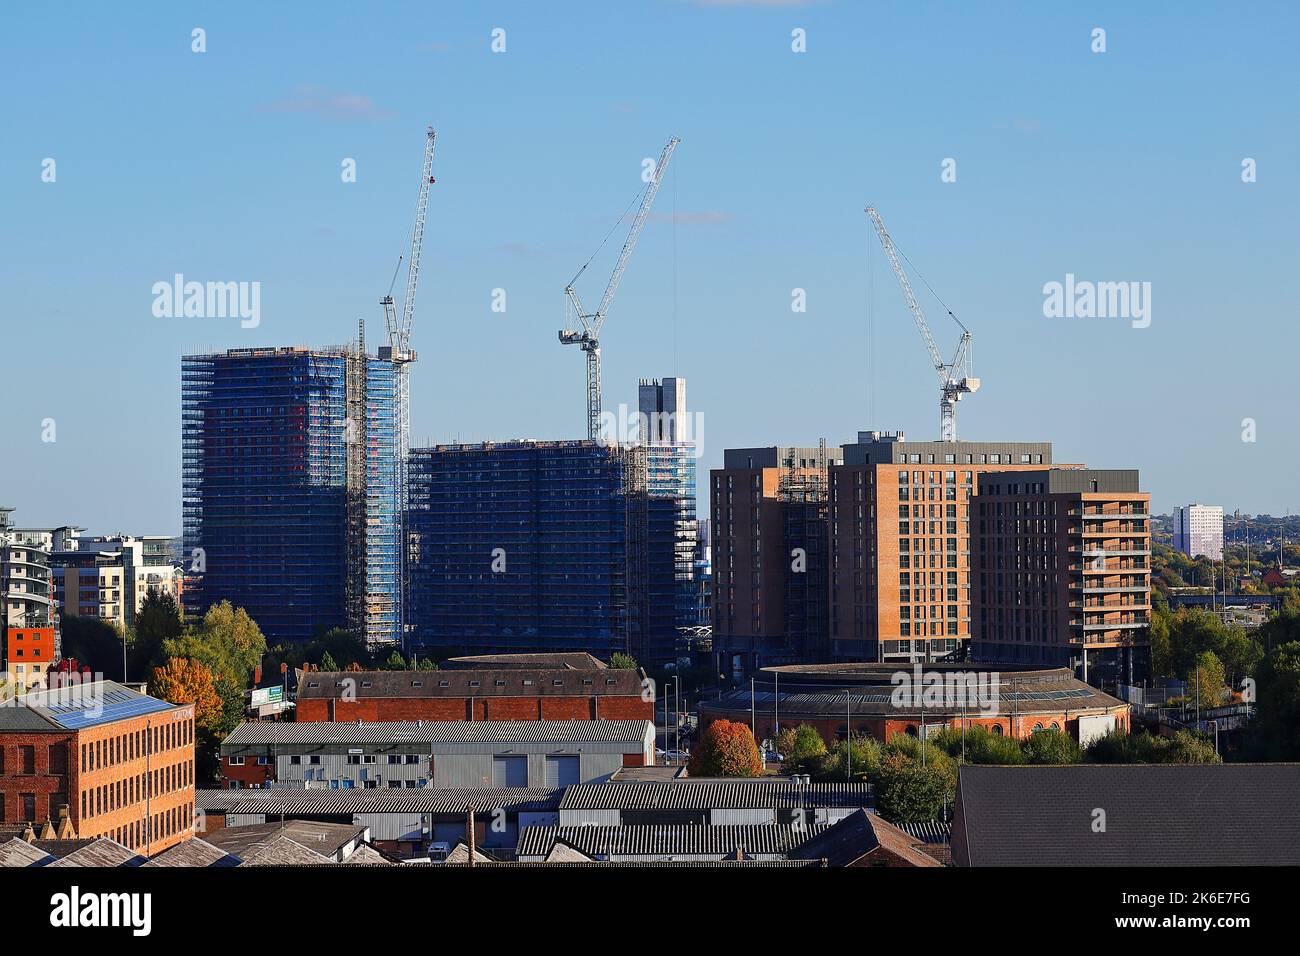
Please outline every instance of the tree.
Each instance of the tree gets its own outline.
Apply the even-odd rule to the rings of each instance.
[[[691,756],[688,766],[688,775],[698,777],[755,777],[762,774],[762,762],[752,733],[747,724],[725,720],[715,720],[705,728]]]
[[[1165,741],[1164,746],[1155,748],[1160,756],[1159,762],[1189,764],[1216,764],[1222,762],[1212,743],[1204,739],[1199,735],[1183,730],[1176,732],[1172,738],[1155,738],[1161,741]]]
[[[74,658],[93,673],[116,677],[121,675],[123,662],[122,651],[123,634],[107,622],[94,618],[64,613],[61,617],[62,651],[64,658]]]
[[[849,741],[841,739],[830,746],[827,753],[818,763],[812,776],[820,782],[842,782],[848,780],[859,782],[867,782],[875,778],[878,773],[882,754],[880,742],[866,735],[854,735]]]
[[[254,670],[267,650],[266,641],[257,625],[243,608],[234,608],[227,600],[209,609],[198,628],[164,642],[164,653],[167,658],[182,657],[199,661],[211,670],[215,687],[223,702],[223,715],[218,728],[220,734],[228,733],[242,720],[244,709],[244,691]]]
[[[399,671],[407,669],[407,665],[405,660],[402,656],[399,651],[395,649],[384,664],[382,669],[392,671]]]
[[[438,665],[431,658],[425,657],[419,659],[415,669],[422,671],[435,671],[439,670]]]
[[[195,704],[195,722],[197,727],[204,731],[213,732],[219,727],[223,713],[222,700],[215,687],[211,670],[200,662],[185,658],[171,658],[162,666],[154,668],[149,684],[149,690],[151,695],[175,704],[191,703]]]
[[[782,755],[784,762],[783,766],[786,771],[792,773],[813,773],[817,771],[817,765],[827,753],[827,746],[817,729],[807,724],[801,724],[796,727],[788,727],[779,734],[776,740],[777,751]]]
[[[1247,749],[1254,755],[1272,760],[1300,760],[1300,641],[1290,641],[1274,648],[1262,661],[1256,671],[1255,695],[1257,702],[1256,715],[1246,734]]]
[[[922,764],[900,750],[887,748],[881,759],[875,785],[877,810],[886,819],[894,823],[917,823],[938,819],[955,792],[955,776],[949,768],[933,763]]]
[[[1027,763],[1037,765],[1077,764],[1081,758],[1081,752],[1076,742],[1068,735],[1059,730],[1045,729],[1033,733],[1021,743],[1021,748]]]
[[[1013,738],[994,734],[986,726],[972,725],[965,728],[963,745],[963,731],[959,728],[946,727],[935,735],[929,743],[953,759],[963,757],[966,763],[986,765],[1016,765],[1025,763],[1026,757],[1018,741]]]
[[[147,674],[164,661],[164,642],[179,637],[184,628],[181,610],[171,592],[150,589],[146,594],[135,617],[134,626],[134,638],[130,645],[128,657],[131,674]]]
[[[330,672],[340,670],[337,663],[328,650],[323,653],[319,663],[320,670]]]
[[[628,654],[620,652],[616,652],[612,656],[609,663],[609,667],[615,669],[630,669],[634,670],[638,668],[638,664],[632,656]]]
[[[1186,694],[1189,703],[1207,709],[1219,706],[1222,702],[1225,691],[1225,675],[1224,668],[1219,659],[1212,651],[1205,650],[1198,655],[1188,675],[1190,681]]]
[[[1185,731],[1177,731],[1172,738],[1153,736],[1147,732],[1129,733],[1117,729],[1092,742],[1084,751],[1084,761],[1088,763],[1110,764],[1159,763],[1220,763],[1221,759],[1211,744],[1195,734]]]
[[[1170,675],[1174,672],[1173,649],[1171,632],[1173,616],[1160,592],[1153,590],[1152,595],[1153,608],[1149,636],[1152,670],[1157,675]]]

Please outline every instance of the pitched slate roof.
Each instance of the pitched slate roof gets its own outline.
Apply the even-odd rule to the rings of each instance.
[[[350,843],[357,843],[363,839],[366,828],[349,824],[291,820],[257,825],[226,827],[209,834],[207,839],[214,847],[242,858],[246,862],[263,848],[280,839],[287,839],[331,859]]]
[[[470,860],[470,853],[467,843],[459,842],[448,854],[443,864],[468,864]],[[487,856],[476,845],[473,855],[474,863],[489,863],[496,862],[494,858]]]
[[[143,866],[148,867],[182,867],[186,868],[231,867],[240,865],[242,861],[224,850],[202,839],[195,837],[171,847],[148,860]]]
[[[362,844],[343,861],[343,865],[360,866],[391,866],[396,864],[369,844]]]
[[[521,830],[516,852],[519,857],[545,857],[559,844],[566,845],[589,857],[598,855],[623,856],[715,856],[719,858],[733,854],[739,847],[747,854],[785,854],[828,828],[823,825],[799,827],[769,824],[728,826],[678,825],[527,827]]]
[[[546,854],[544,862],[551,863],[593,863],[592,858],[563,842],[556,842]]]
[[[422,743],[444,743],[617,742],[640,744],[645,740],[650,723],[645,720],[601,720],[567,721],[537,720],[533,721],[419,721],[362,723],[326,722],[260,722],[240,724],[223,742],[223,747],[242,745],[309,744],[385,744],[397,742]]]
[[[922,850],[923,842],[865,809],[859,809],[795,848],[790,855],[800,859],[826,859],[830,867],[847,867],[876,848],[883,848],[911,866],[932,867],[941,865],[937,860]]]
[[[560,809],[769,809],[804,807],[859,807],[870,802],[868,784],[813,784],[801,786],[785,780],[693,781],[688,778],[669,782],[635,782],[574,785],[567,788],[560,804]]]
[[[243,866],[321,866],[334,865],[334,861],[283,836],[277,836],[268,842],[253,849],[243,858]]]
[[[953,861],[958,865],[991,866],[1039,865],[1056,866],[1171,866],[1300,865],[1300,764],[1149,765],[1095,765],[1002,767],[966,765],[960,768],[952,840]],[[1104,833],[1094,829],[1098,809],[1104,812]]]
[[[100,837],[49,864],[50,867],[132,867],[139,866],[146,862],[146,858],[108,838]]]
[[[589,653],[581,652],[556,652],[550,653],[489,654],[454,657],[444,662],[444,667],[451,669],[568,669],[586,671],[608,669],[606,664]]]
[[[12,838],[0,845],[0,868],[19,868],[43,866],[54,861],[55,857],[28,843],[18,838]]]

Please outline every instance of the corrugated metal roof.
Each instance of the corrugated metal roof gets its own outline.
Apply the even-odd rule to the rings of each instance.
[[[521,831],[517,848],[517,856],[545,857],[559,841],[589,856],[604,854],[616,856],[730,855],[740,848],[747,854],[784,854],[829,828],[823,825],[800,826],[770,825],[725,826],[681,825],[526,827]]]
[[[403,791],[401,796],[391,796],[382,791],[360,792],[344,795],[337,791],[267,790],[262,793],[274,795],[247,800],[226,808],[228,814],[307,815],[342,815],[362,813],[464,813],[471,805],[477,814],[501,808],[511,812],[525,811],[544,812],[557,810],[564,790],[536,788],[423,788]]]
[[[870,804],[868,784],[813,784],[802,786],[786,781],[751,780],[730,782],[694,782],[687,779],[671,782],[632,782],[574,785],[566,789],[560,809],[768,809],[804,807],[859,807]]]
[[[639,744],[645,740],[650,723],[644,720],[542,721],[427,721],[356,723],[322,722],[297,723],[291,722],[244,723],[239,726],[223,741],[223,745],[331,744],[446,743],[508,743],[553,742],[576,743],[618,742]]]
[[[936,820],[916,823],[900,823],[895,825],[900,829],[919,840],[928,844],[941,844],[949,842],[951,834],[951,824]]]

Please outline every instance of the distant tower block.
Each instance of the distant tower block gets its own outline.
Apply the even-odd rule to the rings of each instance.
[[[686,396],[686,379],[677,377],[669,377],[661,379],[641,379],[639,385],[640,440],[644,443],[659,442],[674,443],[691,440],[689,426],[684,426],[687,413]]]

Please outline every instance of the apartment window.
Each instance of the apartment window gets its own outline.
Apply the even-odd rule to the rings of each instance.
[[[245,763],[245,758],[242,756],[232,756],[228,758],[230,766],[243,766]]]

